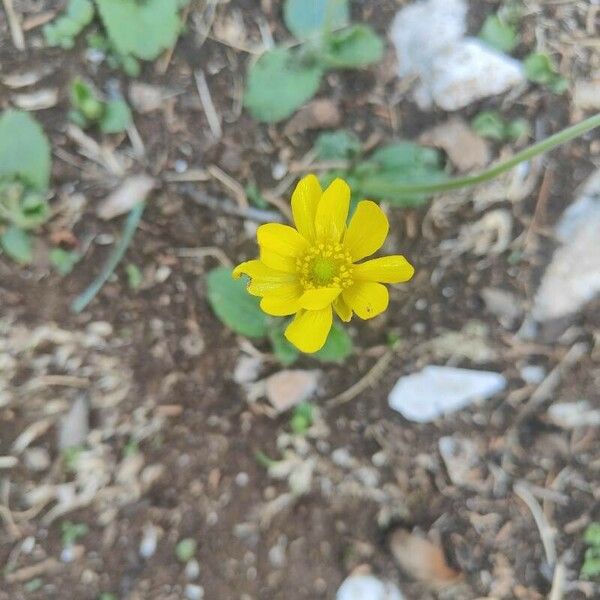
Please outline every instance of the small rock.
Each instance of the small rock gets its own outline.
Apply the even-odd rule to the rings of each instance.
[[[341,585],[336,594],[336,600],[403,600],[403,596],[397,586],[391,582],[385,582],[372,575],[351,575]]]
[[[438,440],[438,448],[447,470],[451,482],[455,485],[463,487],[477,488],[481,480],[479,471],[475,468],[479,465],[479,458],[480,454],[477,446],[473,441],[457,436],[444,436]]]
[[[162,88],[137,81],[131,83],[129,87],[129,98],[136,111],[143,114],[151,112],[158,109],[163,105],[164,101],[168,94]]]
[[[597,170],[584,184],[577,200],[567,209],[556,227],[556,233],[562,244],[556,251],[543,276],[531,310],[531,317],[539,323],[564,318],[575,314],[600,292],[600,197],[600,170]]]
[[[278,539],[276,544],[269,549],[268,555],[269,561],[272,567],[277,568],[281,568],[285,565],[286,559],[286,552],[288,540],[285,535],[280,535]]]
[[[25,450],[23,457],[25,465],[30,471],[40,472],[50,468],[51,460],[49,453],[45,448],[37,447],[30,447]]]
[[[269,401],[278,412],[282,413],[297,405],[313,396],[317,390],[320,371],[316,370],[283,370],[272,375],[266,379],[266,395]]]
[[[233,375],[234,381],[239,384],[254,382],[258,377],[263,365],[263,361],[260,357],[243,354],[239,359],[235,367]]]
[[[72,447],[80,446],[85,444],[89,430],[89,405],[86,397],[82,395],[75,400],[66,416],[63,417],[59,425],[59,446],[60,450]]]
[[[45,110],[54,107],[58,102],[58,91],[55,87],[51,89],[40,89],[30,93],[14,94],[12,96],[12,101],[17,107],[27,111]]]
[[[390,393],[388,400],[391,408],[401,413],[406,419],[417,422],[430,422],[442,416],[464,408],[477,401],[486,399],[503,390],[506,386],[506,380],[503,375],[494,372],[439,366],[427,366],[420,372],[400,378]]]
[[[397,12],[390,35],[398,56],[399,76],[416,75],[420,76],[420,85],[415,94],[416,100],[422,109],[429,109],[433,101],[443,109],[450,111],[461,109],[481,99],[502,93],[524,82],[525,78],[521,64],[510,57],[494,50],[476,39],[465,38],[467,5],[463,0],[426,0],[410,4]]]
[[[155,554],[157,546],[158,536],[158,532],[157,528],[151,525],[145,528],[144,529],[142,540],[141,540],[139,549],[139,553],[142,558],[147,559],[151,557]]]
[[[600,109],[600,79],[593,80],[579,80],[574,83],[573,102],[576,108],[582,110],[596,110]]]
[[[117,189],[113,192],[98,206],[97,213],[100,218],[104,220],[108,220],[124,214],[128,212],[136,205],[141,202],[145,201],[149,193],[153,190],[156,185],[156,180],[145,174],[133,175],[125,179]]]
[[[184,572],[185,576],[188,580],[193,580],[197,579],[200,573],[200,567],[199,562],[195,559],[190,559],[186,564]]]
[[[188,600],[202,600],[204,597],[204,589],[202,586],[193,584],[187,584],[185,587],[185,595]]]
[[[205,348],[205,342],[202,336],[198,333],[191,333],[184,336],[180,339],[179,344],[181,348],[185,354],[191,357],[195,357],[199,356],[204,352]]]
[[[585,400],[575,402],[555,403],[550,406],[548,410],[548,415],[553,424],[566,429],[573,429],[579,427],[592,426],[596,426],[600,425],[600,410],[592,408],[591,404]]]
[[[310,102],[301,108],[287,124],[285,128],[285,134],[290,135],[298,133],[302,133],[309,130],[334,128],[340,125],[341,119],[341,115],[337,103],[329,99],[317,99]]]
[[[480,292],[487,309],[497,317],[499,322],[504,328],[509,329],[513,327],[523,317],[523,310],[521,301],[512,293],[499,288],[486,287]]]
[[[546,369],[539,365],[525,365],[520,369],[520,373],[521,377],[526,383],[534,385],[540,384],[546,376]]]
[[[455,117],[426,131],[420,136],[419,141],[424,144],[441,148],[447,153],[450,160],[460,171],[468,171],[473,169],[485,167],[490,159],[489,146],[485,139],[476,134],[472,128],[461,118]]]

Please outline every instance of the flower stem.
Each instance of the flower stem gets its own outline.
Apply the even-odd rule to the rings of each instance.
[[[425,193],[430,194],[468,187],[490,180],[520,164],[584,134],[591,130],[600,126],[600,113],[577,124],[566,128],[542,141],[532,145],[516,154],[505,161],[473,175],[453,178],[442,182],[405,185],[394,184],[367,177],[361,181],[361,190],[366,196],[371,195],[375,197],[392,197],[396,195]]]

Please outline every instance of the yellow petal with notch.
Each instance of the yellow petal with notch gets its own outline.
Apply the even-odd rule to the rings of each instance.
[[[308,311],[304,310],[297,313],[295,318],[285,330],[285,337],[295,346],[301,351],[307,353],[314,353],[321,349],[325,343],[332,325],[333,318],[331,305],[325,308],[317,311]]]

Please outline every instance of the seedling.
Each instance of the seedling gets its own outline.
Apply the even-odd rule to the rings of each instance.
[[[529,122],[521,117],[507,122],[497,111],[482,111],[472,120],[471,124],[474,130],[481,136],[490,139],[502,142],[519,140],[531,134],[531,128]]]
[[[581,577],[585,579],[593,579],[600,578],[600,522],[595,522],[588,526],[584,534],[584,541],[588,546],[585,553],[584,562],[581,569]]]
[[[562,94],[569,88],[569,82],[566,78],[559,74],[555,65],[551,58],[546,54],[539,52],[534,52],[527,56],[524,61],[525,74],[530,81],[544,86],[557,94]]]

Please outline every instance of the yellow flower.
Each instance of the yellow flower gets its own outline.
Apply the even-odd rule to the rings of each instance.
[[[399,283],[411,280],[415,268],[402,256],[396,255],[358,262],[379,250],[387,237],[390,223],[377,203],[367,200],[360,201],[347,227],[351,191],[347,183],[340,179],[334,180],[324,192],[315,175],[308,175],[299,182],[292,196],[292,212],[296,228],[281,224],[265,224],[258,227],[257,238],[260,249],[260,258],[242,263],[232,271],[235,278],[246,275],[250,278],[248,289],[250,294],[261,297],[260,307],[265,313],[275,316],[296,315],[285,331],[286,338],[301,351],[312,354],[322,348],[331,329],[334,310],[342,321],[348,322],[354,313],[363,320],[373,318],[386,310],[389,300],[388,290],[382,283]]]

